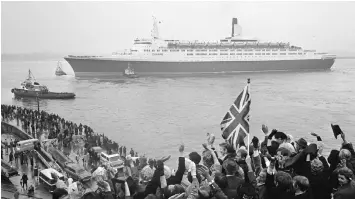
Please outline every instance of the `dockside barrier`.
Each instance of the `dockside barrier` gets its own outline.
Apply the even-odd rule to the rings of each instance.
[[[65,164],[71,162],[73,162],[70,158],[66,157],[61,151],[53,147],[48,147],[48,151],[52,156],[56,163],[63,169],[65,168]]]
[[[58,165],[54,159],[51,154],[50,154],[41,147],[40,150],[41,154],[42,154],[48,158],[50,160],[48,161],[47,161],[51,168],[53,168],[59,171],[58,169],[62,170],[62,168]]]
[[[15,135],[21,139],[22,140],[33,139],[33,137],[22,131],[22,130],[15,126],[6,122],[2,122],[2,129],[6,130],[7,133],[11,133]],[[52,167],[50,163],[51,163],[60,168],[59,166],[54,160],[51,155],[47,152],[41,147],[39,152],[35,150],[38,157],[43,164],[44,165],[48,168],[50,168]],[[46,158],[41,155],[41,153],[46,156]],[[45,160],[47,159],[51,161],[49,161]]]
[[[35,151],[37,156],[41,161],[43,164],[44,166],[45,164],[47,170],[47,168],[51,168],[50,164],[46,161],[38,151],[34,150]]]
[[[51,155],[52,154],[50,154],[47,152],[41,147],[40,150],[41,153],[46,156],[49,161],[50,162],[54,162],[54,160]]]
[[[22,140],[34,139],[33,138],[33,137],[22,131],[22,130],[15,126],[7,123],[5,122],[1,122],[1,127],[3,131],[4,129],[7,133],[11,133],[15,135],[21,139]]]

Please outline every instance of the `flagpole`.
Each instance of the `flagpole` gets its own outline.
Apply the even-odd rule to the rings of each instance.
[[[246,143],[248,143],[247,148],[247,153],[249,154],[250,139],[250,124],[249,122],[249,126],[248,139],[247,137],[248,142]],[[249,92],[249,99],[251,99],[250,84],[250,78],[248,78],[247,81]],[[250,123],[250,120],[249,121]]]

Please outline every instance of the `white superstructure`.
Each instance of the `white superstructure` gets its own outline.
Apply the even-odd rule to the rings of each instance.
[[[213,42],[192,41],[172,40],[164,40],[159,37],[158,24],[155,18],[154,19],[152,34],[152,38],[148,39],[135,39],[132,47],[122,52],[116,52],[112,53],[112,57],[104,57],[105,58],[110,59],[152,61],[170,61],[174,62],[179,61],[183,62],[204,61],[255,61],[278,60],[290,60],[313,59],[320,59],[324,58],[335,57],[335,55],[330,55],[326,53],[318,53],[314,50],[303,50],[301,47],[293,46],[288,43],[276,42],[278,43],[266,42],[262,42],[257,39],[253,39],[242,37],[241,27],[237,23],[237,21],[234,17],[232,27],[232,36]],[[103,57],[98,57],[102,59]]]

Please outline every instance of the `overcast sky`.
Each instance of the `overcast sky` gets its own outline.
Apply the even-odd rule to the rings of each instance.
[[[2,2],[1,15],[1,45],[2,53],[23,53],[42,52],[65,53],[108,53],[130,47],[134,39],[138,37],[150,37],[150,32],[152,28],[152,14],[162,21],[160,28],[160,35],[167,39],[206,40],[217,40],[231,35],[231,22],[233,17],[238,18],[239,23],[242,27],[244,36],[249,36],[268,41],[283,41],[308,49],[315,49],[319,51],[346,51],[355,52],[355,21],[355,2]]]

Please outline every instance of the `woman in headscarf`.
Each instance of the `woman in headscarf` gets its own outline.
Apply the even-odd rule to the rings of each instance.
[[[354,175],[352,171],[349,168],[345,167],[338,170],[338,179],[340,187],[338,189],[335,193],[333,198],[336,199],[351,199],[355,198],[355,186]]]

